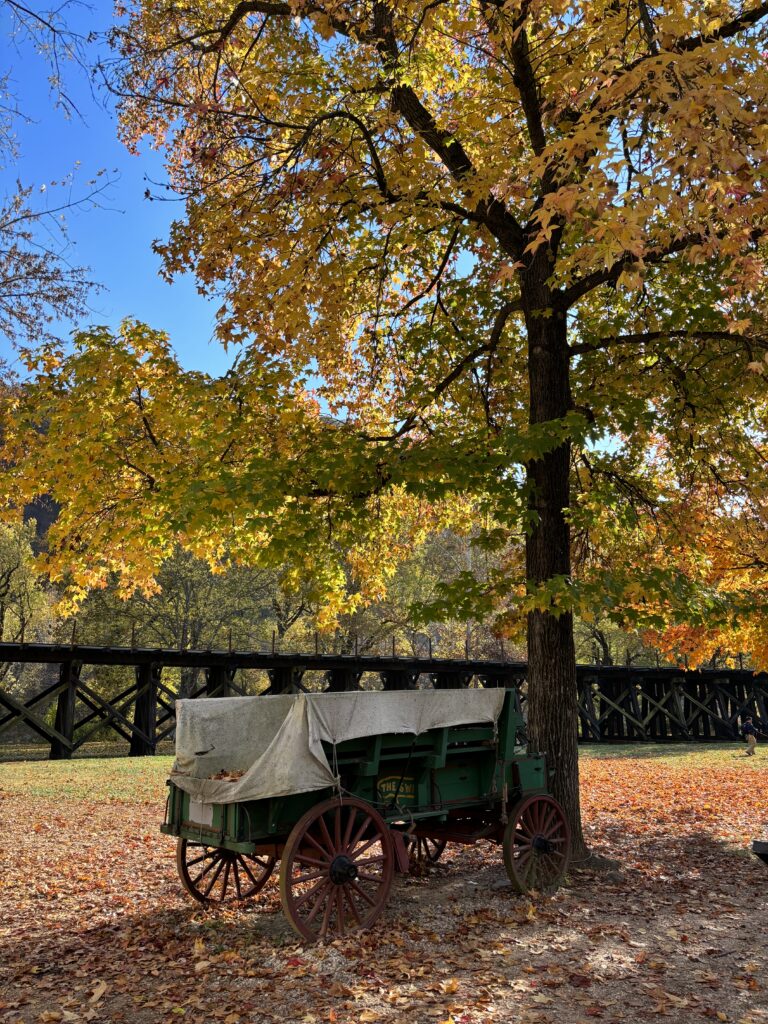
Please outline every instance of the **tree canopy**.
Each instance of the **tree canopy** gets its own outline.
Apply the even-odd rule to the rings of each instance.
[[[700,599],[711,612],[731,596],[679,556],[704,534],[685,525],[693,500],[718,524],[764,522],[766,438],[764,297],[765,271],[768,3],[669,0],[512,0],[492,2],[218,0],[191,5],[132,3],[114,37],[120,55],[113,72],[125,140],[136,147],[146,135],[168,155],[169,187],[186,201],[168,239],[157,243],[168,275],[192,269],[205,293],[220,296],[219,337],[242,351],[235,371],[221,382],[177,373],[163,340],[135,324],[119,340],[94,331],[69,360],[50,349],[38,358],[43,377],[24,423],[45,412],[46,431],[28,442],[54,494],[82,475],[81,458],[93,458],[88,490],[70,498],[59,528],[61,561],[76,565],[82,585],[116,569],[129,581],[150,575],[155,553],[180,540],[197,552],[246,560],[261,552],[323,551],[311,566],[332,592],[341,550],[353,546],[362,578],[372,579],[456,495],[474,494],[479,545],[492,549],[524,537],[525,560],[513,556],[489,586],[459,597],[465,605],[515,593],[517,614],[527,615],[532,736],[556,763],[555,788],[577,820],[572,611],[595,605],[638,612],[654,601],[661,616]],[[83,456],[52,456],[74,425],[88,437]],[[629,556],[619,568],[600,554],[610,549]],[[732,591],[743,586],[735,564]]]

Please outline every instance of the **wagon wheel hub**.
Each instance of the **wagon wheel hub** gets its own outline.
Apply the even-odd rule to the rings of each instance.
[[[350,858],[345,855],[338,855],[333,860],[330,866],[329,873],[332,882],[337,885],[341,885],[356,880],[358,876],[358,867]]]
[[[541,835],[536,835],[532,840],[531,844],[533,848],[538,854],[543,855],[552,853],[554,846],[548,839]]]

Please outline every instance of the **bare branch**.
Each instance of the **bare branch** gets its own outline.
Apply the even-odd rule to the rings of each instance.
[[[372,436],[364,435],[364,440],[374,442],[383,442],[395,440],[403,436],[413,428],[424,409],[439,397],[471,366],[482,356],[497,349],[507,322],[512,313],[521,311],[522,305],[519,300],[507,302],[500,308],[495,317],[488,342],[477,346],[465,355],[440,382],[431,389],[419,409],[410,413],[396,431],[389,435]]]

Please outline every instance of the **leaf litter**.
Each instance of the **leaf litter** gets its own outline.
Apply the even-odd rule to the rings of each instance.
[[[386,911],[373,930],[312,948],[299,943],[283,917],[274,878],[255,902],[236,910],[205,910],[184,895],[175,874],[173,842],[157,832],[164,801],[165,761],[0,765],[0,813],[3,825],[3,869],[0,873],[0,1023],[9,1024],[205,1021],[241,1024],[268,1022],[408,1024],[564,1024],[715,1021],[768,1024],[768,969],[763,910],[768,872],[747,850],[751,839],[768,834],[768,763],[761,757],[748,761],[730,751],[667,749],[602,751],[582,758],[582,796],[587,839],[595,849],[620,861],[618,871],[573,870],[566,886],[551,898],[515,895],[506,881],[499,849],[488,844],[450,848],[429,875],[397,880]]]

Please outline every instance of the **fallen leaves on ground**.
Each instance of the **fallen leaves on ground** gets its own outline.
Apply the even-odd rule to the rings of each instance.
[[[3,869],[0,875],[0,1021],[9,1024],[204,1022],[231,1024],[303,1022],[307,1024],[489,1024],[562,1024],[717,1021],[745,1024],[768,1022],[767,959],[761,920],[767,869],[747,852],[750,840],[768,832],[767,761],[728,748],[604,750],[582,761],[582,791],[587,834],[595,849],[620,861],[619,871],[573,871],[567,886],[552,898],[516,896],[507,884],[499,849],[483,843],[469,849],[450,846],[439,865],[425,878],[399,878],[384,916],[371,931],[310,949],[299,943],[282,915],[274,879],[253,903],[236,911],[208,911],[184,896],[175,874],[173,842],[159,834],[168,759],[116,760],[0,765],[0,813],[3,823]]]

